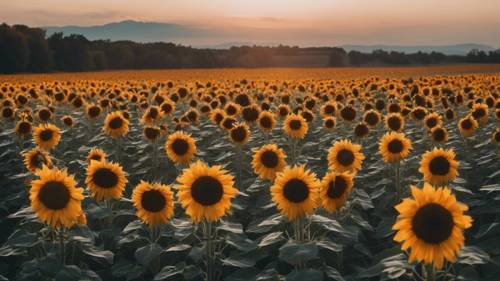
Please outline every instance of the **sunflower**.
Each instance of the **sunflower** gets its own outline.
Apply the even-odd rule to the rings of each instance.
[[[137,216],[145,223],[152,227],[161,224],[165,224],[173,216],[174,210],[174,205],[173,194],[169,187],[165,185],[157,183],[149,183],[141,180],[141,182],[134,188],[131,200],[132,200],[134,206],[137,210]]]
[[[94,148],[90,150],[87,156],[87,164],[91,164],[89,163],[93,160],[98,161],[105,161],[106,159],[106,154],[102,149],[98,148]]]
[[[445,259],[449,262],[454,262],[458,253],[464,244],[464,239],[463,230],[471,227],[472,223],[472,217],[463,214],[468,210],[467,205],[457,202],[456,198],[448,187],[436,188],[425,182],[422,190],[415,186],[411,186],[411,191],[414,198],[407,198],[395,207],[399,214],[396,222],[392,228],[397,231],[394,240],[398,242],[402,243],[401,249],[405,251],[411,248],[409,256],[409,262],[417,261],[432,264],[434,268],[441,269]]]
[[[430,183],[435,186],[440,186],[449,182],[455,179],[458,174],[457,167],[458,169],[458,163],[455,159],[455,154],[453,150],[445,150],[441,148],[435,148],[431,151],[428,151],[423,154],[420,164],[419,172],[423,174],[425,181]]]
[[[357,113],[355,108],[350,105],[347,105],[340,110],[340,115],[344,121],[351,122],[355,120],[356,118]]]
[[[278,106],[277,111],[278,115],[280,118],[284,118],[288,116],[288,115],[291,111],[290,106],[286,104],[282,104]]]
[[[30,134],[32,131],[32,123],[27,120],[24,120],[24,119],[17,122],[15,129],[16,134],[20,136],[22,138],[27,138]]]
[[[286,117],[286,118],[283,125],[283,128],[287,135],[288,135],[292,138],[297,139],[301,139],[307,134],[308,128],[308,124],[304,118],[300,115],[295,114],[291,114]]]
[[[364,138],[368,136],[370,132],[370,129],[368,125],[363,122],[360,122],[354,127],[353,134],[355,138],[360,139]]]
[[[11,120],[13,119],[15,115],[15,111],[12,107],[8,106],[4,106],[4,107],[0,109],[2,110],[1,115],[3,119]]]
[[[325,117],[323,121],[323,127],[328,131],[333,131],[336,125],[336,118],[334,117]]]
[[[225,112],[221,109],[220,108],[216,108],[210,112],[210,119],[212,122],[213,123],[217,125],[220,125],[222,121],[226,116]]]
[[[129,123],[128,119],[124,118],[123,114],[119,111],[114,111],[116,112],[108,113],[106,117],[104,123],[104,131],[109,135],[114,138],[118,138],[123,136],[128,133],[129,129]]]
[[[161,131],[159,127],[155,126],[145,126],[143,130],[143,134],[146,139],[151,142],[155,142],[159,137],[161,133]]]
[[[73,117],[68,115],[66,115],[62,117],[61,120],[66,127],[71,128],[72,128],[75,124],[76,123]]]
[[[379,145],[379,150],[385,162],[390,163],[397,162],[407,157],[412,149],[412,145],[410,140],[402,133],[393,132],[389,132],[384,135],[381,139]]]
[[[156,106],[150,106],[143,115],[140,121],[142,123],[140,124],[149,125],[153,125],[155,124],[161,119],[162,115],[162,111]]]
[[[81,202],[84,198],[83,189],[76,187],[76,182],[73,176],[67,174],[67,170],[60,170],[56,168],[50,169],[46,166],[42,166],[44,167],[36,172],[38,179],[31,181],[30,197],[31,207],[41,221],[53,227],[64,227],[69,228],[78,222],[78,218],[82,212]]]
[[[125,186],[128,181],[125,173],[120,165],[112,162],[107,162],[106,160],[98,161],[91,160],[87,170],[87,176],[85,181],[91,192],[93,197],[98,201],[106,200],[111,198],[118,199],[122,196]]]
[[[102,111],[102,108],[98,105],[88,105],[86,108],[86,114],[89,119],[94,120],[98,119]]]
[[[448,139],[448,133],[446,129],[447,128],[442,127],[438,126],[440,127],[435,127],[431,130],[430,134],[431,132],[432,141],[436,143],[445,143]]]
[[[49,167],[52,165],[52,161],[50,155],[45,151],[38,148],[33,148],[23,154],[24,161],[23,161],[26,167],[30,172],[34,173],[38,170],[42,168],[44,165]]]
[[[48,122],[51,118],[52,120],[52,112],[50,109],[46,108],[40,108],[36,113],[37,119],[43,122]]]
[[[347,171],[356,172],[361,169],[362,162],[365,157],[360,151],[361,150],[361,146],[357,144],[353,144],[348,140],[342,140],[335,142],[329,150],[328,156],[328,160],[329,168],[333,170],[338,172],[342,172]]]
[[[428,112],[426,108],[421,106],[416,106],[411,112],[411,117],[418,122],[420,122],[424,120],[427,115]]]
[[[471,116],[467,116],[461,119],[460,119],[457,125],[461,135],[464,137],[470,137],[474,135],[477,128],[478,128],[478,124],[476,120]]]
[[[498,128],[492,133],[491,140],[492,143],[497,145],[500,144],[500,128]]]
[[[381,119],[380,114],[378,111],[371,109],[367,111],[366,111],[363,116],[363,121],[371,128],[372,128],[376,127],[380,120]]]
[[[442,126],[442,118],[438,113],[434,112],[427,114],[425,118],[424,119],[424,124],[429,131],[433,129],[434,127],[438,127]]]
[[[238,104],[231,102],[228,102],[224,108],[224,112],[225,110],[226,115],[231,116],[236,116],[240,113],[241,109],[241,106]]]
[[[304,169],[304,166],[298,166],[290,167],[286,166],[282,172],[278,173],[271,190],[272,199],[277,204],[277,208],[291,221],[308,214],[311,214],[317,206],[319,189],[320,185],[313,172]]]
[[[341,173],[333,172],[328,172],[324,177],[321,182],[320,193],[320,199],[323,207],[329,212],[333,212],[343,206],[347,199],[352,189],[353,185],[353,174],[346,172]]]
[[[176,163],[186,164],[192,161],[196,153],[197,149],[194,139],[189,135],[181,131],[177,131],[169,136],[165,144],[165,150],[167,155],[170,160]]]
[[[285,162],[286,155],[284,151],[275,144],[266,144],[260,148],[254,153],[252,162],[252,166],[256,174],[261,178],[270,180],[274,179],[277,173],[282,171],[286,165],[286,160]]]
[[[330,117],[335,117],[337,112],[337,106],[335,102],[330,101],[322,105],[320,109],[320,114],[323,118]]]
[[[386,115],[384,119],[386,127],[391,130],[393,131],[400,132],[403,130],[405,124],[404,119],[401,115],[400,113],[388,113],[390,114]]]
[[[193,222],[198,223],[204,219],[207,221],[216,221],[227,213],[231,206],[231,199],[236,195],[238,191],[234,186],[233,176],[229,174],[218,165],[210,167],[201,161],[198,161],[182,171],[182,174],[176,179],[180,185],[176,187],[178,188],[177,196],[182,206],[186,210],[186,214],[190,216]]]
[[[34,129],[33,135],[34,141],[38,147],[48,151],[54,148],[59,142],[61,137],[59,128],[54,125],[50,124],[41,124]]]
[[[475,104],[474,104],[471,110],[471,115],[478,123],[478,124],[482,126],[483,125],[487,122],[488,118],[488,106],[485,104],[481,103],[477,103]]]
[[[258,124],[260,128],[263,132],[267,133],[271,132],[274,127],[275,127],[276,123],[275,117],[273,113],[269,111],[262,111],[259,116],[258,120]]]
[[[168,99],[169,100],[165,100],[160,106],[160,109],[162,113],[162,116],[170,116],[174,113],[175,109],[175,103]]]
[[[239,145],[244,145],[248,140],[250,136],[250,131],[248,127],[245,123],[235,123],[232,128],[229,132],[229,134],[231,141]]]

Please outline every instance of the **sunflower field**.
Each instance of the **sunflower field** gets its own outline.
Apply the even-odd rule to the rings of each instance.
[[[3,81],[0,87],[0,280],[316,280],[500,280],[500,76],[493,74],[468,74],[457,76],[422,76],[418,78],[297,79],[141,80],[107,79],[103,80]]]

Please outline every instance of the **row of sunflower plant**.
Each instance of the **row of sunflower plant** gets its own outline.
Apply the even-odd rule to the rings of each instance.
[[[499,241],[499,167],[500,118],[499,79],[498,75],[464,75],[412,79],[378,78],[352,80],[236,81],[68,81],[0,84],[1,131],[0,135],[2,183],[0,258],[1,277],[8,280],[262,280],[378,280],[391,279],[414,280],[494,280],[499,272],[500,251],[495,246]]]

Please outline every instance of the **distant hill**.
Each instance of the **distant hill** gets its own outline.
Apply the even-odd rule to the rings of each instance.
[[[47,32],[48,36],[58,31],[67,34],[81,34],[91,40],[104,39],[108,39],[114,41],[123,40],[127,40],[139,42],[172,42],[185,44],[192,41],[201,42],[208,42],[215,38],[224,38],[223,31],[195,26],[169,23],[145,22],[129,20],[125,21],[93,26],[57,26],[43,27]],[[370,53],[374,50],[381,49],[387,51],[395,51],[409,53],[414,53],[419,51],[428,53],[434,51],[443,53],[449,55],[463,55],[473,49],[488,51],[494,50],[492,46],[477,44],[459,44],[457,45],[422,45],[418,46],[388,45],[345,45],[339,46],[348,51],[354,50],[366,53]],[[223,49],[228,49],[232,46],[255,45],[277,46],[277,42],[250,42],[242,38],[242,41],[235,41],[215,43],[210,45],[195,45],[194,47],[202,48]]]

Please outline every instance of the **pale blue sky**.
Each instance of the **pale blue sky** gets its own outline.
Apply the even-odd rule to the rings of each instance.
[[[442,44],[465,43],[484,43],[500,47],[500,0],[343,0],[154,0],[21,0],[0,0],[0,21],[10,23],[21,23],[38,26],[69,25],[94,25],[129,19],[138,20],[177,23],[226,29],[232,33],[240,31],[252,35],[252,40],[268,41],[283,33],[279,39],[289,43],[308,45],[347,44]],[[213,43],[220,43],[216,37]]]

